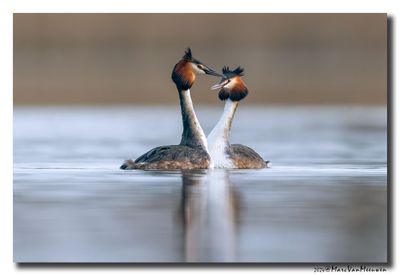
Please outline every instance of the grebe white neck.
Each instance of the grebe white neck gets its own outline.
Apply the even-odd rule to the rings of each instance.
[[[231,126],[236,109],[238,105],[238,101],[232,101],[228,99],[225,104],[224,111],[216,125],[210,133],[207,138],[209,151],[213,164],[215,168],[234,168],[234,164],[232,160],[228,157],[227,151],[230,145],[229,142],[229,138]]]

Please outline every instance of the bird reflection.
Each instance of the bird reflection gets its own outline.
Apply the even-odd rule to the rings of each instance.
[[[183,251],[185,261],[190,262],[205,262],[203,261],[231,262],[236,260],[236,244],[237,222],[239,215],[239,200],[234,188],[229,179],[229,171],[223,170],[214,170],[205,172],[182,171],[182,190],[180,210],[180,221],[182,222],[183,236]]]

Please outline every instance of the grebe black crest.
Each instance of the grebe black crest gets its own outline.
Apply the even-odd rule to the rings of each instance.
[[[223,76],[216,72],[193,57],[191,49],[189,47],[182,58],[174,67],[172,73],[172,79],[176,86],[178,91],[180,103],[183,127],[183,131],[181,141],[179,145],[172,145],[156,147],[138,158],[134,161],[128,160],[119,168],[124,169],[161,169],[165,170],[176,169],[205,169],[210,167],[211,161],[208,151],[207,139],[201,127],[194,110],[190,94],[190,89],[194,84],[197,74],[204,74],[218,76]]]
[[[244,99],[249,94],[248,89],[241,78],[244,74],[244,69],[240,67],[230,71],[229,67],[225,67],[222,69],[223,75],[220,82],[212,86],[211,89],[215,90],[219,90],[218,96],[220,100],[225,101],[224,111],[220,119],[207,138],[209,149],[209,153],[215,168],[228,168],[251,169],[267,168],[269,161],[265,162],[260,155],[248,146],[237,144],[229,144],[229,138],[232,122],[237,108],[240,101]]]

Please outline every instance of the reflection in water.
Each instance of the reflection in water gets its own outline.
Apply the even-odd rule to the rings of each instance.
[[[387,215],[386,108],[329,107],[313,108],[308,106],[304,108],[249,107],[241,110],[236,119],[232,139],[251,146],[274,163],[272,168],[259,170],[162,171],[122,171],[118,169],[121,159],[137,156],[155,145],[175,142],[177,130],[182,126],[174,108],[147,107],[143,108],[16,108],[14,114],[14,227],[14,260],[20,262],[191,262],[219,261],[260,262],[384,262],[387,258]],[[220,112],[219,108],[199,109],[199,116],[206,131],[212,128]],[[157,121],[157,136],[151,126]],[[261,124],[254,117],[266,118]]]
[[[181,218],[183,226],[184,244],[184,253],[185,261],[192,262],[216,261],[218,262],[227,261],[231,262],[236,260],[235,246],[236,242],[236,219],[239,211],[238,200],[233,187],[229,180],[229,171],[221,170],[213,170],[203,174],[198,174],[187,171],[182,171],[182,188],[181,211]]]

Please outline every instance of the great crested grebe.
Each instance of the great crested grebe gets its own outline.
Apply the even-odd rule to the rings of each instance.
[[[269,161],[265,162],[254,150],[246,146],[238,144],[229,144],[229,137],[233,119],[240,100],[244,99],[248,95],[248,90],[241,78],[243,75],[243,69],[239,67],[232,71],[228,67],[224,67],[222,71],[224,75],[219,83],[211,87],[212,91],[219,89],[219,100],[226,101],[223,113],[220,119],[207,138],[209,149],[209,153],[212,159],[213,164],[215,168],[223,168],[256,169],[269,167],[268,166]]]
[[[119,168],[124,169],[205,169],[210,167],[211,161],[210,157],[208,153],[207,140],[205,135],[196,116],[193,106],[190,94],[190,90],[196,78],[196,73],[218,76],[223,76],[216,72],[192,57],[191,49],[189,47],[182,58],[174,67],[172,73],[172,79],[176,85],[179,95],[183,126],[182,138],[179,145],[172,145],[156,147],[141,156],[134,161],[128,160]]]

